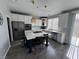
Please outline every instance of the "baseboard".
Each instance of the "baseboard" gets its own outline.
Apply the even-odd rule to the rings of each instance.
[[[4,59],[5,59],[6,56],[11,46],[9,45],[8,49],[7,49],[5,54],[3,58]]]
[[[59,44],[66,45],[70,45],[67,43],[61,43],[54,39],[51,39],[54,41]]]

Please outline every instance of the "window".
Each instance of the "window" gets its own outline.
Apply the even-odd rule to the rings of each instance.
[[[59,18],[57,17],[58,18],[49,19],[48,22],[48,29],[51,29],[58,30],[58,26]]]
[[[40,19],[36,19],[32,20],[32,26],[41,26],[42,22]]]
[[[34,31],[38,31],[42,28],[40,28],[42,23],[42,20],[34,18],[33,20],[32,18],[32,30]]]

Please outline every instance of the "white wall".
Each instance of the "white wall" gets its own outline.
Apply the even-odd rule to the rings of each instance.
[[[6,14],[8,14],[8,10],[3,0],[0,0],[0,13],[2,13],[3,17],[3,25],[0,25],[0,59],[4,59],[7,52],[10,46],[9,37],[7,24],[7,18],[5,17],[9,16]]]

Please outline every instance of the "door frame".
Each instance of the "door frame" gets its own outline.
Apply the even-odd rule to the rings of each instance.
[[[8,29],[9,37],[10,45],[12,43],[11,34],[10,23],[10,19],[11,18],[7,17],[7,21]]]

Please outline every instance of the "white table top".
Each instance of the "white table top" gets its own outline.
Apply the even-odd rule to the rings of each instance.
[[[36,37],[32,31],[25,31],[25,35],[27,39],[28,40],[36,38]]]
[[[34,38],[43,36],[44,34],[48,34],[46,32],[38,33],[34,33],[31,31],[25,31],[25,35],[27,38],[27,40],[35,39]]]

